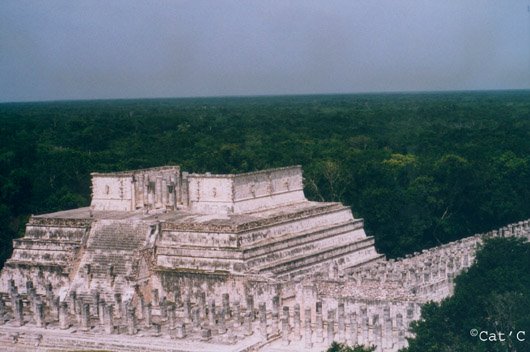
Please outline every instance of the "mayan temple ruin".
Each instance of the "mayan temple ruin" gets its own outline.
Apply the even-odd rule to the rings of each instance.
[[[406,345],[409,324],[420,317],[420,305],[431,300],[437,301],[452,294],[453,278],[472,264],[478,244],[487,236],[530,236],[529,221],[524,221],[395,260],[388,260],[374,249],[374,239],[365,234],[363,220],[354,218],[350,208],[339,203],[309,201],[304,197],[301,166],[280,168],[248,173],[223,175],[186,173],[178,165],[124,172],[92,174],[92,198],[90,207],[32,216],[27,223],[24,237],[14,240],[14,254],[5,264],[0,277],[0,346],[3,351],[52,351],[95,350],[120,351],[323,351],[334,341],[377,346],[379,352],[396,351]]]

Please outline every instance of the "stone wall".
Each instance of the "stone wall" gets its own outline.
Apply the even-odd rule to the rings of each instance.
[[[230,175],[224,175],[190,174],[188,177],[188,196],[190,209],[197,212],[214,214],[225,213],[233,213],[233,177]]]
[[[304,201],[305,197],[303,193],[302,171],[300,166],[294,166],[248,173],[233,175],[191,174],[187,177],[190,208],[194,211],[208,213],[246,213],[279,206],[286,204]]]
[[[91,209],[101,211],[132,211],[138,209],[174,209],[180,204],[182,196],[180,173],[180,168],[177,166],[168,166],[160,168],[155,168],[123,172],[109,173],[92,173],[92,196]]]
[[[234,213],[242,213],[295,202],[304,201],[302,170],[300,166],[289,167],[255,172],[236,175],[234,178]]]
[[[93,175],[92,180],[92,198],[91,207],[95,210],[103,210],[129,211],[133,210],[133,177],[116,175],[112,176]]]

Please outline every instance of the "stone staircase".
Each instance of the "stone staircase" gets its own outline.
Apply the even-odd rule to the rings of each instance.
[[[90,303],[92,292],[97,290],[102,298],[109,299],[113,298],[114,293],[121,293],[125,290],[132,288],[127,283],[134,279],[134,265],[138,258],[139,251],[145,244],[149,226],[145,222],[126,220],[102,220],[94,222],[88,241],[71,289],[75,289],[78,296],[83,297]]]

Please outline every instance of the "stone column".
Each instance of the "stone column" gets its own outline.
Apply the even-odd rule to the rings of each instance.
[[[176,328],[176,314],[175,309],[176,311],[176,306],[173,304],[169,304],[167,308],[167,311],[169,323],[169,327],[172,331],[173,330]]]
[[[391,319],[390,314],[390,306],[386,305],[385,307],[384,305],[383,312],[383,316],[384,320]]]
[[[181,307],[182,305],[182,300],[180,287],[176,287],[174,292],[173,293],[173,299],[176,306],[177,307]]]
[[[105,300],[100,300],[99,303],[98,308],[98,312],[100,324],[102,326],[104,326],[105,322],[105,318],[104,316],[106,307],[106,303]]]
[[[267,327],[266,304],[262,302],[259,306],[259,313],[260,329],[261,336],[264,337],[266,341],[268,337],[267,334]]]
[[[405,341],[405,333],[403,325],[403,317],[399,312],[396,316],[396,324],[398,332],[398,343],[400,347],[404,345]]]
[[[161,206],[164,207],[168,204],[168,199],[169,197],[167,184],[167,180],[163,178],[161,178]]]
[[[208,319],[209,317],[209,324],[212,329],[216,326],[216,309],[215,300],[211,300],[209,306]]]
[[[151,320],[151,310],[152,308],[151,303],[147,303],[145,306],[144,319],[144,323],[146,328],[150,328],[151,326],[152,321]]]
[[[225,311],[226,317],[230,317],[230,306],[229,295],[228,293],[224,293],[222,296],[222,306]]]
[[[166,321],[167,319],[167,313],[168,303],[165,297],[164,296],[162,300],[160,303],[160,317],[162,321]]]
[[[62,330],[68,329],[69,326],[68,321],[68,309],[67,302],[63,301],[61,303],[60,301],[59,312],[59,325]]]
[[[317,300],[316,305],[316,324],[315,328],[316,332],[316,342],[319,343],[323,342],[323,327],[322,306],[322,302]]]
[[[201,320],[202,319],[206,319],[207,315],[206,317],[206,295],[204,291],[200,291],[198,297],[198,304],[197,304],[200,309]]]
[[[357,318],[356,313],[350,313],[349,318],[349,326],[348,343],[353,346],[354,346],[358,343],[357,328]]]
[[[139,294],[138,297],[138,309],[137,314],[136,314],[138,319],[143,319],[144,314],[145,310],[145,300],[142,294]]]
[[[157,337],[161,335],[161,324],[155,323],[152,324],[152,325],[154,329],[154,336],[158,336]]]
[[[383,348],[388,349],[392,348],[393,346],[393,326],[392,321],[390,317],[386,318],[385,318],[384,322],[383,343]]]
[[[369,338],[369,319],[367,316],[363,316],[361,319],[361,334],[362,340],[361,338],[360,344],[367,345],[371,344],[370,343]]]
[[[300,340],[301,336],[301,319],[300,306],[297,302],[294,307],[293,324],[293,340],[296,341]]]
[[[78,324],[81,324],[82,318],[82,311],[83,303],[81,299],[79,298],[75,300],[76,320],[77,319]]]
[[[407,320],[409,321],[413,320],[414,316],[414,305],[413,303],[409,303],[406,312]]]
[[[339,269],[337,264],[335,263],[333,263],[330,268],[330,272],[329,272],[331,280],[337,280],[339,275]]]
[[[463,264],[464,268],[468,268],[470,266],[469,263],[469,255],[467,251],[466,251],[465,255],[464,253]]]
[[[91,267],[90,264],[85,264],[84,269],[83,267],[85,282],[85,287],[88,291],[90,288],[92,275],[91,271]]]
[[[281,325],[282,343],[285,346],[289,345],[289,335],[290,331],[289,322],[289,307],[285,306],[283,308],[283,313],[281,321]]]
[[[276,296],[273,296],[272,305],[272,309],[271,330],[271,334],[274,335],[278,332],[279,315],[280,303],[280,298],[278,295],[274,295]]]
[[[36,303],[35,316],[35,320],[37,327],[41,328],[45,327],[45,323],[44,318],[45,320],[44,313],[44,304],[40,302],[38,303]]]
[[[136,323],[135,308],[131,305],[129,305],[127,309],[127,330],[129,335],[135,335],[137,332]]]
[[[122,317],[122,298],[120,293],[115,293],[114,296],[115,306],[116,308],[114,313],[117,319],[118,317],[118,319]]]
[[[221,334],[225,334],[227,329],[226,328],[226,322],[225,318],[226,314],[225,312],[225,308],[221,308],[218,319],[218,333]]]
[[[201,324],[200,312],[200,308],[198,307],[194,307],[192,310],[192,315],[193,325],[195,328],[199,328]]]
[[[53,313],[53,314],[52,318],[58,320],[59,318],[60,297],[58,296],[57,296],[52,299],[52,303],[51,308],[50,308]]]
[[[304,320],[304,339],[305,343],[304,345],[306,349],[311,349],[313,346],[312,339],[311,318],[311,311],[310,307],[305,309]]]
[[[119,316],[123,325],[123,323],[127,324],[128,315],[127,312],[130,302],[130,300],[123,300],[123,298],[120,305],[115,308],[120,311]]]
[[[90,306],[88,303],[84,303],[82,306],[81,315],[81,329],[82,331],[86,331],[90,330]]]
[[[246,305],[247,311],[250,311],[252,320],[256,319],[255,318],[254,307],[254,299],[253,295],[247,295],[246,298]]]
[[[252,335],[253,334],[252,323],[253,316],[252,312],[248,311],[245,314],[244,319],[244,323],[245,335],[248,336]]]
[[[178,192],[179,187],[177,187],[175,186],[176,182],[174,178],[175,177],[171,177],[169,181],[169,186],[172,186],[173,191],[172,192],[168,192],[168,201],[171,206],[175,209],[176,209],[177,205],[176,197],[176,193]]]
[[[455,274],[451,272],[447,274],[448,280],[449,296],[453,295],[454,291],[454,285],[453,283]]]
[[[112,304],[110,304],[105,306],[105,332],[108,334],[112,334],[114,331],[114,324],[113,320],[114,316],[113,308],[114,308]]]
[[[334,333],[335,315],[335,311],[333,310],[328,310],[328,315],[327,334],[327,344],[330,345],[334,340]]]
[[[376,352],[381,352],[383,351],[382,334],[382,328],[380,324],[375,324],[373,328],[374,330],[374,336],[376,348]]]
[[[19,326],[23,326],[24,324],[23,306],[23,302],[21,297],[17,294],[15,298],[14,317],[15,315],[16,324]]]
[[[338,303],[338,341],[342,343],[346,342],[345,341],[345,310],[344,301],[343,303],[342,301]]]
[[[69,294],[69,298],[70,302],[69,306],[70,310],[70,314],[74,315],[77,313],[76,310],[77,306],[76,305],[77,295],[75,290],[71,290]]]
[[[160,208],[162,203],[162,181],[161,177],[156,177],[155,180],[155,208]]]
[[[29,302],[30,311],[31,310],[34,314],[35,310],[36,296],[36,291],[34,287],[32,287],[28,289],[27,298]]]
[[[45,290],[46,300],[49,306],[51,306],[53,302],[54,297],[53,292],[52,284],[49,282],[45,284]]]
[[[2,297],[0,297],[0,325],[3,325],[5,322],[5,305],[4,301]]]
[[[177,338],[182,339],[186,337],[186,335],[185,324],[182,322],[178,322],[176,325],[176,334],[175,334]]]
[[[241,311],[240,302],[239,300],[235,300],[233,305],[234,305],[232,316],[234,320],[234,327],[238,328],[241,324]]]
[[[114,266],[111,264],[110,264],[107,269],[107,276],[109,280],[110,286],[113,287],[114,285],[116,275],[114,272]]]
[[[95,291],[93,294],[93,303],[92,308],[93,312],[92,314],[98,317],[99,317],[99,307],[100,295],[98,291]]]
[[[17,295],[18,297],[18,292],[17,288],[14,284],[14,280],[11,279],[10,282],[11,288],[10,286],[9,293],[9,294],[11,302],[11,306],[14,312],[15,303]]]
[[[227,332],[227,336],[226,341],[230,344],[234,344],[237,342],[237,338],[235,333],[235,329],[232,328],[228,328]]]
[[[204,341],[209,341],[211,338],[211,330],[209,328],[205,328],[201,330],[201,340]]]
[[[191,321],[191,302],[189,297],[190,296],[186,297],[184,304],[184,321],[187,323]],[[198,312],[200,316],[200,308],[197,307],[198,311]]]
[[[160,303],[159,298],[159,293],[158,289],[154,289],[151,291],[152,295],[152,304],[155,306],[159,306]]]
[[[31,280],[27,280],[26,283],[26,293],[29,294],[30,290],[34,288],[33,281]]]
[[[379,319],[379,314],[373,314],[372,317],[372,325],[379,324],[380,320]]]
[[[285,346],[289,346],[289,321],[285,316],[283,317],[282,318],[282,345]]]

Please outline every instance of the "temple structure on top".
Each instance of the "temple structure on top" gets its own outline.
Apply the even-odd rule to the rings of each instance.
[[[200,213],[223,214],[236,214],[252,212],[298,202],[304,201],[302,174],[301,167],[297,166],[240,174],[219,175],[181,173],[178,166],[167,167],[112,173],[92,173],[92,200],[91,207],[95,210],[133,211],[140,209],[154,210],[159,209],[171,210],[184,209]]]
[[[350,208],[339,203],[309,201],[304,197],[302,170],[300,165],[240,174],[216,175],[183,172],[178,165],[122,172],[92,174],[92,199],[89,207],[33,216],[27,221],[25,237],[14,240],[13,256],[6,262],[0,276],[0,346],[5,350],[17,351],[36,346],[43,350],[101,349],[117,351],[140,350],[165,351],[324,350],[333,340],[378,346],[378,351],[395,351],[406,345],[407,325],[419,316],[419,306],[429,300],[439,300],[451,294],[453,277],[472,263],[476,246],[485,235],[478,235],[395,261],[388,261],[374,249],[374,239],[365,234],[362,219],[353,218]],[[529,236],[529,224],[525,221],[490,233],[486,236]]]

